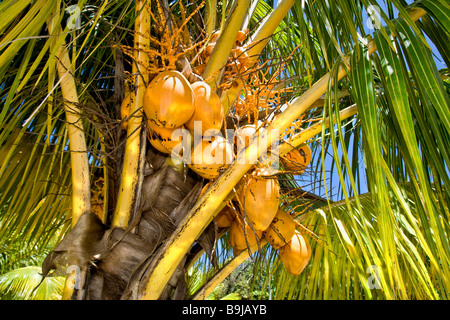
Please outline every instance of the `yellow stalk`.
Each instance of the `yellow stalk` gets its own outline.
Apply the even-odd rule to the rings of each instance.
[[[82,214],[91,210],[90,193],[90,176],[85,136],[81,116],[80,118],[81,111],[78,106],[79,101],[71,62],[67,51],[63,42],[56,51],[56,66],[59,78],[61,79],[60,84],[62,95],[65,101],[64,105],[65,109],[69,140],[69,145],[71,157],[72,187],[72,219],[71,223],[72,227],[76,224],[79,218]],[[52,21],[48,25],[50,34],[54,34],[55,28]]]
[[[213,33],[215,29],[217,17],[216,16],[217,4],[217,0],[207,0],[206,3],[206,7],[205,9],[206,15],[205,19],[206,23],[206,28],[207,36],[209,39]]]
[[[240,29],[250,4],[250,0],[243,0],[241,1],[236,1],[235,4],[231,10],[230,14],[213,50],[203,73],[203,77],[208,84],[212,87],[217,87],[218,83],[220,80],[221,69],[225,67],[233,46],[235,44],[235,40]]]
[[[231,260],[219,271],[194,295],[193,300],[202,300],[209,296],[214,289],[223,281],[228,277],[233,270],[234,270],[246,260],[249,258],[250,254],[255,252],[267,244],[267,240],[262,239],[260,243],[255,244],[246,250],[243,251]]]
[[[72,188],[72,227],[76,224],[79,218],[82,214],[91,210],[90,193],[90,176],[85,136],[81,119],[79,115],[81,112],[77,106],[78,102],[78,97],[74,79],[72,75],[68,71],[71,65],[67,51],[63,48],[60,48],[57,53],[59,60],[57,64],[58,73],[60,77],[68,76],[65,80],[61,82],[61,90],[65,101],[66,119],[68,126],[69,143],[71,152]]]
[[[236,162],[225,171],[199,200],[165,244],[163,250],[155,258],[150,268],[151,272],[146,287],[142,293],[141,299],[158,299],[161,293],[175,270],[191,246],[218,212],[218,208],[234,187],[257,160],[261,153],[266,151],[279,137],[278,132],[284,131],[318,99],[327,91],[328,84],[331,74],[327,73],[301,96],[293,100],[285,111],[278,115],[267,128],[259,134],[260,140],[266,143],[259,143],[258,139],[254,139],[247,148],[238,154]],[[346,69],[341,66],[338,71],[338,79],[342,79],[346,74]],[[415,15],[416,19],[420,18],[425,12],[421,15]]]
[[[69,144],[71,159],[72,197],[71,227],[75,226],[79,218],[83,213],[91,211],[91,204],[90,175],[85,136],[81,116],[80,118],[81,111],[78,106],[79,100],[76,86],[73,74],[72,64],[65,46],[65,41],[61,37],[60,42],[56,42],[58,46],[55,54],[56,62],[56,67],[60,80],[60,84],[62,95],[65,101],[64,105],[66,117],[69,140]],[[56,17],[48,22],[49,35],[57,33],[62,34],[60,26],[56,27],[56,21],[59,21],[57,14]],[[74,287],[70,280],[65,283],[62,299],[66,300],[71,298]]]
[[[128,121],[127,132],[127,139],[125,149],[123,168],[117,203],[112,223],[114,227],[126,228],[128,224],[130,216],[133,211],[133,205],[135,201],[135,192],[139,175],[138,173],[140,160],[141,133],[142,115],[142,107],[146,84],[148,84],[148,74],[144,72],[149,64],[149,56],[144,52],[149,52],[150,44],[150,4],[146,4],[146,0],[138,0],[136,3],[136,12],[139,13],[135,22],[135,36],[134,40],[136,49],[135,54],[135,63],[133,64],[132,73],[137,74],[135,80],[135,90],[131,93],[130,112],[131,117]]]
[[[272,35],[296,0],[283,0],[278,3],[276,8],[261,22],[260,26],[257,30],[251,37],[246,44],[250,46],[247,52],[249,56],[249,61],[252,63],[256,62],[257,58],[264,48]]]

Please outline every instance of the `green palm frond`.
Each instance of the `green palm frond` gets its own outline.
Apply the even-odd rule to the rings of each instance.
[[[321,240],[310,238],[313,254],[310,264],[301,275],[296,277],[287,274],[282,266],[276,281],[275,299],[385,299],[389,297],[393,299],[445,299],[446,290],[439,286],[441,275],[429,272],[430,263],[423,248],[418,246],[418,237],[408,219],[402,212],[400,205],[396,205],[393,210],[397,220],[397,235],[393,241],[399,258],[397,262],[398,266],[389,265],[386,261],[381,261],[381,265],[365,260],[362,251],[367,239],[371,238],[376,244],[375,253],[379,255],[383,253],[383,242],[380,236],[380,229],[385,227],[379,222],[377,205],[370,193],[360,197],[361,211],[353,211],[353,217],[349,214],[345,200],[316,210],[310,213],[304,224],[312,227],[311,229]],[[396,282],[390,287],[383,286],[381,276],[398,267],[398,273],[394,273]],[[364,234],[363,243],[356,242],[356,234],[362,231],[350,228],[352,219],[358,219],[360,229],[368,229]],[[353,256],[347,253],[344,246],[349,247],[351,243],[357,254]],[[362,273],[358,268],[359,263],[364,266]],[[402,282],[405,286],[403,293],[401,286]]]
[[[64,284],[64,277],[47,277],[40,283],[42,279],[40,267],[25,267],[10,271],[4,274],[0,275],[0,290],[1,292],[0,299],[5,300],[60,300]]]

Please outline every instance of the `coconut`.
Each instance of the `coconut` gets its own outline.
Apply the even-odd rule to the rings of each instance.
[[[302,234],[296,231],[290,242],[279,249],[279,254],[280,258],[284,265],[286,269],[290,274],[297,275],[301,274],[304,269],[308,263],[311,257],[311,249],[308,241]]]
[[[249,244],[249,246],[253,246],[261,240],[262,236],[262,231],[253,231],[249,224],[245,224],[245,230],[243,224],[241,224],[239,220],[235,219],[231,224],[230,229],[230,244],[233,248],[233,253],[236,255],[247,248]]]
[[[187,165],[198,174],[207,179],[214,179],[219,177],[220,173],[224,171],[233,161],[234,155],[232,147],[227,140],[219,136],[213,136],[210,141],[202,139],[194,147],[191,157],[191,164]]]
[[[279,209],[275,217],[265,232],[265,237],[270,245],[275,249],[278,249],[288,243],[294,235],[295,231],[295,224],[294,220],[291,215]]]
[[[291,171],[295,171],[297,175],[303,173],[310,162],[312,157],[312,153],[310,148],[307,144],[298,149],[295,149],[285,155],[284,159],[282,159],[282,163],[286,170]]]
[[[276,215],[279,206],[280,188],[277,178],[265,178],[262,176],[271,174],[271,168],[267,167],[261,167],[254,170],[247,180],[245,180],[241,191],[239,197],[242,203],[248,217],[253,224],[256,230],[263,231],[267,229]]]
[[[205,132],[209,131],[208,136],[218,133],[222,126],[224,118],[224,113],[220,98],[217,94],[206,82],[199,81],[192,84],[192,88],[195,96],[195,111],[192,117],[185,123],[185,127],[194,133],[195,121],[201,121],[201,125],[202,131],[197,133],[205,136]]]
[[[174,128],[175,129],[170,129],[163,127],[158,126],[151,122],[152,121],[147,121],[149,129],[148,136],[149,140],[153,147],[162,152],[170,154],[173,148],[182,142],[182,136],[179,136],[179,140],[172,140],[172,135],[175,130],[183,128],[182,127]]]
[[[194,94],[191,86],[187,79],[178,71],[164,71],[156,76],[150,83],[145,92],[144,98],[143,107],[148,119],[154,124],[160,127],[164,127],[170,129],[174,129],[181,126],[191,118],[195,111],[194,98]]]
[[[215,220],[219,228],[223,228],[230,227],[235,218],[236,215],[230,207],[226,206],[216,215]]]

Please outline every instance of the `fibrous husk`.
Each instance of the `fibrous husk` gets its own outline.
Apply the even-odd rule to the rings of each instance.
[[[105,251],[104,243],[102,241],[103,235],[107,228],[101,222],[97,215],[88,212],[81,215],[77,223],[67,234],[62,240],[50,253],[44,260],[42,267],[42,273],[44,278],[51,273],[52,276],[65,276],[67,267],[72,265],[81,266],[85,266],[90,262],[94,260],[96,256]]]
[[[65,275],[65,268],[70,265],[78,266],[81,271],[81,278],[80,287],[75,288],[72,299],[138,299],[138,286],[147,272],[149,261],[165,241],[182,221],[198,199],[202,184],[195,175],[184,175],[167,165],[167,158],[149,150],[147,164],[144,170],[141,205],[126,230],[119,228],[109,228],[105,225],[92,213],[83,214],[75,226],[45,259],[43,266],[43,272],[47,275],[51,269],[59,269],[54,275]],[[182,298],[186,291],[186,286],[184,282],[184,265],[179,265],[180,270],[172,279],[165,292],[172,298]],[[212,258],[214,253],[209,249]],[[210,239],[204,238],[211,243]]]
[[[138,235],[133,234],[121,228],[114,228],[107,231],[103,240],[108,250],[102,256],[91,276],[93,278],[100,277],[103,281],[103,288],[97,288],[102,290],[101,298],[109,300],[112,299],[120,299],[136,267],[150,255],[155,249],[156,243],[151,243],[146,241]],[[90,286],[90,293],[95,292],[97,289]],[[97,292],[94,296],[99,296]]]
[[[85,296],[83,289],[87,284],[88,272],[90,265],[93,265],[100,256],[106,252],[107,248],[103,240],[104,235],[107,228],[102,223],[98,216],[90,212],[86,212],[80,216],[76,224],[66,235],[63,239],[46,257],[42,265],[42,280],[47,276],[66,276],[75,272],[75,285],[72,298],[83,299]]]
[[[218,267],[216,251],[216,242],[218,238],[218,236],[216,228],[215,228],[213,223],[210,223],[203,232],[197,240],[197,242],[205,251],[210,261],[214,267]]]

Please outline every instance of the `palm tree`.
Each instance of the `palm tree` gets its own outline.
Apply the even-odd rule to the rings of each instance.
[[[204,299],[248,258],[253,259],[253,285],[271,299],[448,299],[450,291],[449,201],[449,154],[450,115],[448,69],[440,69],[432,54],[437,52],[446,67],[449,61],[450,7],[447,1],[364,0],[196,1],[80,1],[76,4],[54,1],[2,1],[0,5],[0,79],[2,110],[0,114],[0,243],[3,248],[19,241],[25,246],[40,251],[57,238],[59,243],[43,262],[42,275],[67,275],[63,299]],[[142,109],[146,87],[160,73],[169,70],[178,70],[189,82],[204,81],[219,95],[226,116],[222,130],[238,128],[253,122],[259,128],[250,142],[218,178],[204,179],[187,165],[155,149],[146,137],[153,137]],[[229,246],[230,228],[218,228],[215,218],[226,205],[246,217],[239,197],[240,187],[267,151],[280,156],[282,167],[264,178],[277,181],[281,189],[279,203],[295,220],[296,229],[311,243],[311,260],[300,275],[291,275],[280,261],[280,251],[267,244],[266,238],[234,254]],[[287,170],[286,154],[309,147],[312,157],[306,170]],[[121,103],[129,95],[128,115],[121,119]]]

